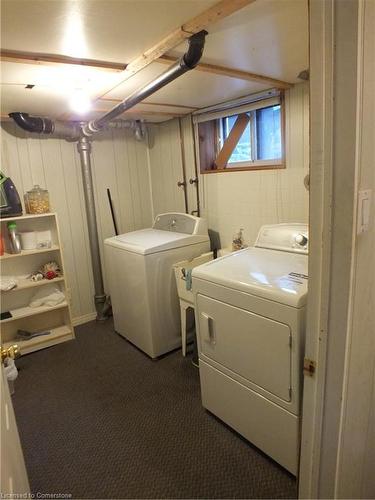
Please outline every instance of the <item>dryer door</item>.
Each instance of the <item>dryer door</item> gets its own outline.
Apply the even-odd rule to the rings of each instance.
[[[197,297],[199,329],[199,339],[200,353],[250,382],[255,390],[259,387],[285,401],[290,401],[291,373],[291,332],[289,326],[268,318],[227,304],[199,294]]]

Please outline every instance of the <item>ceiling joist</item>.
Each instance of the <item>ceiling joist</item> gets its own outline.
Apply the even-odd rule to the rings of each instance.
[[[199,109],[199,108],[192,106],[188,106],[179,104],[167,103],[161,103],[149,101],[143,101],[138,104],[138,106],[152,106],[165,107],[169,107],[185,109],[189,110],[189,112],[194,111]],[[107,102],[113,102],[117,103],[122,102],[122,99],[114,98],[104,97],[99,99],[100,101]]]
[[[182,114],[180,113],[175,113],[163,111],[157,111],[132,109],[127,111],[126,111],[120,115],[119,119],[124,119],[133,117],[137,118],[138,117],[159,117],[174,118],[186,115],[187,113]],[[61,120],[81,120],[73,114],[75,113],[71,113],[67,112],[69,113],[65,113],[58,118]],[[108,110],[100,109],[94,109],[90,112],[92,113],[104,114]]]
[[[180,44],[192,35],[197,33],[205,29],[210,25],[230,15],[255,1],[256,0],[221,0],[221,1],[185,23],[142,54],[129,63],[124,71],[126,78],[138,72],[152,62],[156,60],[167,52]]]
[[[0,53],[2,61],[16,63],[43,65],[58,65],[62,64],[73,65],[78,65],[119,72],[123,71],[127,67],[127,63],[121,63],[74,58],[61,55],[55,55],[15,51],[1,50]],[[287,89],[293,86],[291,83],[275,79],[267,76],[223,66],[204,63],[199,63],[195,70],[213,74],[230,77],[237,79],[262,83],[280,89]],[[164,54],[155,61],[165,64],[172,64],[178,58]],[[112,100],[119,103],[122,99],[114,99],[103,97],[104,100]],[[185,107],[178,105],[171,105],[178,107]],[[18,84],[22,86],[27,84]]]
[[[222,0],[188,21],[161,40],[156,44],[129,63],[121,75],[121,80],[117,85],[106,92],[101,97],[107,94],[132,76],[180,44],[192,35],[206,29],[210,25],[230,15],[255,1],[256,0]]]
[[[203,63],[199,63],[195,69],[198,71],[224,76],[260,83],[280,89],[288,89],[294,85],[291,83],[272,78],[267,76],[245,71],[226,67],[224,66]],[[164,55],[158,58],[158,62],[169,64],[177,60],[175,57]]]
[[[63,55],[26,52],[6,50],[1,48],[0,52],[1,60],[4,62],[8,62],[28,64],[45,65],[65,64],[70,65],[77,65],[96,68],[110,71],[123,72],[126,68],[126,64],[88,59],[76,58]]]

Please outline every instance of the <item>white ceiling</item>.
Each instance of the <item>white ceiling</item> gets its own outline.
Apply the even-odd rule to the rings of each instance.
[[[209,0],[88,0],[73,1],[56,0],[2,0],[1,49],[63,55],[123,63],[127,63],[160,40],[169,33],[216,2]],[[261,74],[293,83],[298,82],[297,74],[308,67],[308,21],[307,0],[258,0],[210,27],[202,61]],[[67,104],[69,96],[75,88],[84,88],[96,102],[91,116],[96,116],[116,103],[106,99],[123,99],[133,91],[164,71],[167,65],[155,62],[122,84],[121,73],[73,65],[28,64],[3,61],[1,79],[2,115],[16,110],[56,117],[72,117]],[[133,116],[135,112],[150,121],[160,121],[189,112],[195,107],[203,107],[264,89],[270,86],[230,77],[192,71],[160,90],[148,99],[129,114]],[[170,55],[180,55],[185,51],[186,43],[175,49]],[[35,84],[32,90],[25,90],[25,84]],[[147,109],[151,114],[143,116]]]

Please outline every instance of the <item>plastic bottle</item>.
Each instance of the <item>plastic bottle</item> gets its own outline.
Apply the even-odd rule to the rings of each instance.
[[[8,225],[8,230],[11,247],[11,253],[16,254],[22,253],[21,252],[21,244],[19,235],[17,233],[17,227],[15,222],[9,222]]]

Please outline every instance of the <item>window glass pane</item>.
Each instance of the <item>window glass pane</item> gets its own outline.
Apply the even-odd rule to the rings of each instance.
[[[235,148],[232,153],[231,157],[229,159],[228,163],[234,163],[238,162],[251,161],[251,133],[250,120],[244,131]],[[226,138],[230,132],[236,121],[239,115],[234,115],[229,117],[225,118],[227,125],[227,131]]]
[[[257,151],[257,160],[265,160],[278,159],[282,157],[281,140],[281,120],[280,105],[260,109],[256,111]]]

